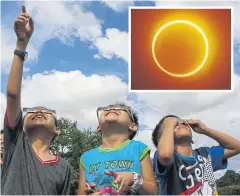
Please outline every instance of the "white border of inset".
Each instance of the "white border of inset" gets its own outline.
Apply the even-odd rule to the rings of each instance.
[[[234,9],[232,6],[222,7],[210,7],[212,6],[206,7],[198,7],[188,6],[190,7],[182,6],[177,7],[169,6],[165,6],[161,7],[155,6],[140,6],[142,7],[134,6],[130,6],[128,12],[129,16],[128,23],[128,32],[129,30],[128,37],[128,48],[129,52],[128,56],[129,58],[128,67],[129,73],[128,80],[128,88],[129,92],[137,93],[138,92],[146,93],[147,92],[166,92],[170,93],[183,92],[189,93],[198,92],[233,92],[234,90],[234,82],[233,77],[234,73],[233,62],[233,36],[233,21],[234,17],[233,13]],[[231,11],[231,90],[131,90],[131,43],[131,10],[134,9],[230,9]]]

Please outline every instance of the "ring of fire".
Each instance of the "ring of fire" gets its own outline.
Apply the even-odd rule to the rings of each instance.
[[[208,50],[209,50],[207,37],[206,36],[202,29],[200,28],[195,24],[191,22],[184,20],[175,20],[170,22],[169,22],[160,27],[156,34],[155,35],[152,44],[152,54],[155,62],[161,70],[165,72],[167,74],[176,77],[187,77],[196,73],[203,67],[206,62],[206,61],[208,57]],[[157,59],[155,55],[155,44],[156,40],[162,31],[168,27],[174,24],[178,24],[176,23],[181,23],[189,25],[199,31],[202,36],[204,40],[205,44],[205,54],[203,59],[201,63],[196,69],[191,72],[190,72],[183,74],[177,74],[169,72],[161,66]]]

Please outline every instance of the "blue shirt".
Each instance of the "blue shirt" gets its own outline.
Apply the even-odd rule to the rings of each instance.
[[[223,160],[224,150],[223,146],[215,146],[210,148],[206,147],[199,148],[194,150],[193,153],[194,157],[187,157],[183,156],[178,153],[174,152],[173,162],[168,166],[163,166],[158,160],[158,154],[159,153],[155,152],[153,164],[155,174],[159,183],[160,195],[190,195],[194,194],[209,195],[215,195],[217,194],[215,178],[213,172],[227,167],[227,160]]]
[[[105,194],[113,194],[117,191],[118,185],[114,183],[114,178],[111,176],[105,174],[104,171],[111,170],[117,172],[135,172],[141,174],[141,161],[146,155],[150,150],[147,146],[141,142],[132,140],[128,140],[118,147],[113,149],[108,149],[99,147],[88,151],[83,154],[80,160],[80,164],[81,164],[85,171],[85,177],[88,184],[93,182],[97,185],[96,190],[104,193]]]

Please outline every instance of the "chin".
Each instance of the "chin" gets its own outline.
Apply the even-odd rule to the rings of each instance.
[[[26,125],[26,129],[41,129],[39,128],[45,129],[50,127],[48,126],[44,123],[35,123],[27,126]]]
[[[185,138],[186,140],[187,138],[192,140],[192,136],[188,134],[178,134],[180,135],[176,135],[175,137],[177,140],[181,140]]]
[[[118,119],[110,118],[106,118],[104,122],[102,123],[106,122],[104,123],[115,123],[119,120]]]

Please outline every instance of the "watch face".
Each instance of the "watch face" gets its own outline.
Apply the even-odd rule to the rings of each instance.
[[[24,60],[25,61],[27,59],[28,55],[27,51],[26,53],[25,51]]]
[[[139,183],[142,184],[143,183],[143,179],[141,175],[139,175],[138,178]]]

